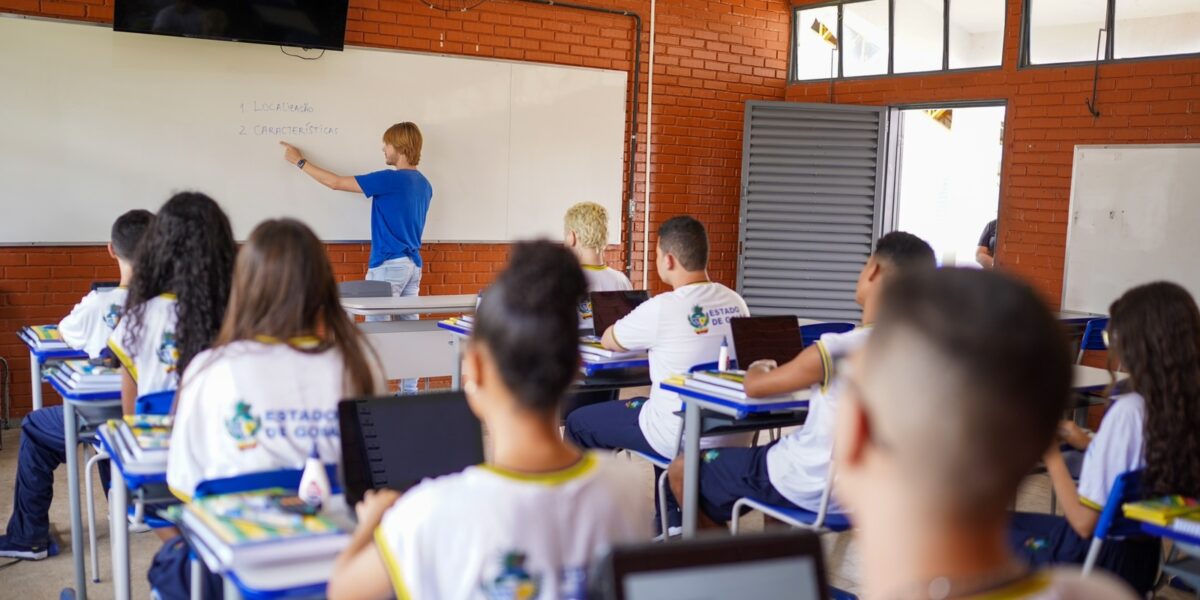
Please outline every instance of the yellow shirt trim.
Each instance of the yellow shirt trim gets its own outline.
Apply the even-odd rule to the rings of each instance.
[[[119,345],[116,341],[110,338],[107,342],[107,346],[114,354],[124,368],[128,371],[135,382],[139,379],[137,369],[133,361],[123,349]]]
[[[386,542],[382,527],[376,527],[374,534],[375,545],[384,563],[387,570],[394,589],[397,600],[411,600],[412,596],[408,592],[406,585],[401,574],[399,564]]]
[[[172,486],[168,486],[168,491],[180,500],[185,503],[190,503],[192,500],[192,496]]]
[[[604,271],[609,268],[605,265],[581,265],[583,269],[587,270],[596,271]]]
[[[1051,576],[1045,572],[1038,572],[1021,579],[999,589],[968,597],[972,600],[1000,600],[1025,598],[1044,591],[1052,584]]]
[[[821,392],[823,393],[827,391],[833,377],[833,369],[832,358],[822,342],[818,341],[815,344],[819,353],[823,370],[821,386]]]
[[[290,338],[286,341],[287,345],[297,348],[304,349],[309,349],[317,347],[322,344],[322,340],[318,337],[309,335],[310,336],[298,336]],[[265,344],[275,345],[285,343],[277,337],[262,335],[256,335],[254,338],[255,341]]]
[[[629,351],[618,339],[616,333],[616,326],[615,324],[609,327],[612,334],[612,340],[618,347],[622,351]],[[605,333],[607,332],[602,332],[601,337]]]
[[[598,461],[594,453],[586,452],[574,465],[562,470],[545,473],[524,473],[507,470],[494,465],[486,464],[480,465],[480,468],[495,474],[512,480],[530,483],[534,483],[551,486],[563,484],[586,475],[596,468]]]
[[[159,297],[168,300],[176,301],[177,299],[176,294],[170,292],[166,292],[159,295]]]
[[[1103,506],[1100,505],[1089,499],[1085,497],[1080,496],[1079,500],[1082,505],[1086,507],[1094,510],[1098,512],[1103,512]]]

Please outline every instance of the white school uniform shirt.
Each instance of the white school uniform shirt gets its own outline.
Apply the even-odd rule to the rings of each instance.
[[[627,291],[632,290],[632,284],[628,277],[623,273],[605,266],[583,265],[583,272],[588,285],[588,292]],[[580,316],[581,328],[591,328],[593,324],[593,309],[590,298],[581,301],[578,308]],[[596,335],[603,335],[604,332],[596,332]]]
[[[169,487],[178,497],[191,498],[200,482],[258,472],[302,468],[314,445],[323,463],[336,463],[341,452],[337,402],[347,396],[342,354],[334,348],[315,353],[300,350],[316,346],[316,338],[299,338],[288,343],[265,341],[240,341],[200,353],[189,365],[180,388],[168,457],[167,478]]]
[[[1145,411],[1145,400],[1139,393],[1128,393],[1116,397],[1105,415],[1097,432],[1086,450],[1081,468],[1078,489],[1081,503],[1102,512],[1116,478],[1122,473],[1144,468],[1145,464],[1143,455]]]
[[[588,567],[612,545],[648,539],[650,517],[630,508],[641,494],[640,481],[630,465],[607,454],[587,452],[577,465],[556,473],[530,475],[508,472],[489,465],[470,467],[459,473],[425,481],[404,494],[385,514],[375,533],[375,542],[390,575],[397,598],[482,599],[536,598],[543,600],[586,598]]]
[[[141,331],[135,347],[126,347],[126,337],[131,320],[123,318],[118,322],[108,341],[108,346],[136,382],[139,397],[152,393],[177,389],[179,376],[177,368],[179,358],[175,330],[178,319],[176,297],[172,294],[163,294],[145,301],[141,322]]]
[[[661,382],[671,376],[685,374],[696,365],[717,361],[723,339],[729,344],[730,358],[734,358],[730,322],[732,318],[749,316],[749,310],[744,300],[734,291],[719,283],[703,282],[681,287],[648,300],[614,325],[614,334],[617,344],[629,350],[648,350],[650,375],[653,385],[649,398],[639,414],[639,424],[642,433],[655,452],[669,458],[676,455],[683,420],[674,414],[682,408],[678,394],[661,389]]]
[[[814,388],[810,401],[808,414],[804,425],[786,436],[768,450],[766,459],[768,479],[779,493],[797,506],[810,511],[817,511],[826,485],[832,453],[836,423],[836,412],[842,384],[836,373],[837,362],[864,345],[869,337],[870,328],[862,327],[849,332],[823,334],[817,344],[824,369],[824,381]],[[840,510],[831,496],[830,509],[835,512]]]
[[[84,351],[92,358],[98,358],[107,344],[109,338],[123,313],[128,290],[124,287],[94,290],[85,296],[59,324],[58,328],[65,343],[70,347]]]

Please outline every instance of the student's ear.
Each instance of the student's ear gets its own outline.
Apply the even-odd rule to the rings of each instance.
[[[883,275],[883,269],[879,261],[874,258],[870,258],[867,267],[867,280],[873,283],[877,282],[879,278]]]
[[[664,260],[666,267],[666,271],[672,271],[676,270],[677,263],[677,259],[673,254],[669,253],[664,253]]]
[[[575,248],[578,242],[577,240],[577,236],[573,230],[567,230],[564,236],[564,242],[567,248]]]
[[[485,383],[486,376],[484,372],[482,355],[483,349],[472,343],[468,343],[463,351],[461,375],[462,379],[462,388],[469,402],[474,406],[477,401],[478,393]]]
[[[116,259],[118,258],[114,250],[111,242],[109,242],[106,246],[108,254],[109,254],[110,258]]]

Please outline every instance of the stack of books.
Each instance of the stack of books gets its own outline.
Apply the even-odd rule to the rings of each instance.
[[[1196,499],[1177,495],[1160,497],[1123,505],[1123,511],[1127,518],[1166,527],[1178,523],[1183,527],[1200,529],[1200,522],[1192,519],[1200,519],[1200,503]]]
[[[59,381],[65,389],[80,393],[120,391],[121,379],[120,371],[115,368],[91,363],[87,360],[63,360],[49,376]]]
[[[39,326],[27,326],[22,328],[18,333],[19,336],[26,345],[35,350],[41,351],[54,350],[70,350],[70,347],[63,341],[57,325],[41,325]]]
[[[451,318],[444,320],[443,323],[466,330],[468,333],[472,331],[473,327],[473,315],[463,315],[463,316]]]
[[[597,341],[580,340],[580,350],[583,361],[591,363],[610,362],[614,362],[645,358],[647,353],[643,351],[614,351],[606,349]]]
[[[685,387],[694,388],[715,396],[740,402],[755,402],[764,403],[787,402],[794,400],[792,395],[788,394],[759,398],[753,398],[746,395],[744,387],[745,371],[739,370],[714,371],[699,371],[681,379]]]
[[[108,428],[113,434],[109,442],[117,446],[115,450],[121,454],[125,470],[131,473],[147,474],[165,472],[173,421],[173,417],[166,415],[126,415],[120,420],[108,420]]]
[[[185,527],[196,535],[204,545],[213,552],[222,565],[252,565],[295,562],[334,556],[344,548],[349,539],[349,524],[339,522],[325,514],[307,515],[285,509],[287,493],[279,488],[252,492],[197,498],[183,507],[181,517]]]

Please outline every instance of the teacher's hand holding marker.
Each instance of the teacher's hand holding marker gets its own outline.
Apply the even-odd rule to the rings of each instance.
[[[382,138],[382,150],[386,164],[389,168],[358,176],[343,176],[319,167],[305,159],[301,150],[281,140],[286,160],[323,185],[333,190],[362,193],[371,199],[371,250],[366,279],[390,282],[394,296],[418,296],[423,264],[419,251],[427,215],[433,193],[431,184],[416,167],[420,163],[423,137],[416,124],[404,121],[388,128]],[[416,379],[403,380],[402,393],[416,393]],[[400,319],[416,319],[418,315],[408,315]],[[376,317],[385,320],[389,317]]]

